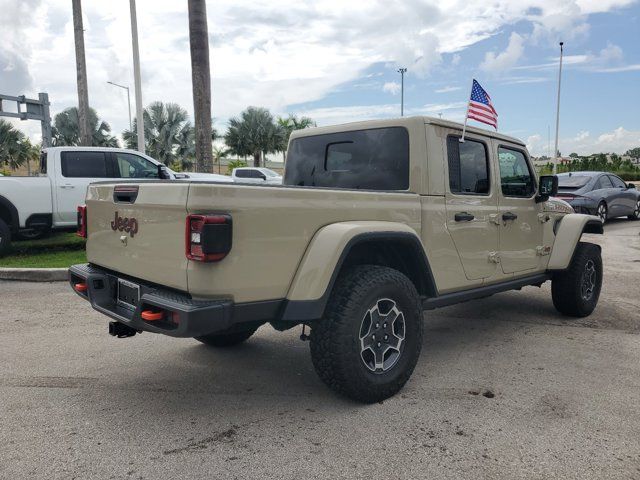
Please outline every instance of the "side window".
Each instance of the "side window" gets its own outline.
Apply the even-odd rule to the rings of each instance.
[[[613,185],[608,176],[604,175],[602,175],[597,181],[595,185],[594,190],[602,189],[613,188]]]
[[[237,170],[235,174],[237,178],[248,178],[251,176],[250,173],[252,171],[248,170]]]
[[[488,195],[489,191],[489,164],[486,146],[483,143],[471,140],[460,141],[458,136],[449,136],[447,139],[447,151],[449,171],[449,185],[451,193],[478,195]]]
[[[61,158],[62,176],[69,178],[104,178],[109,177],[108,172],[106,156],[105,152],[61,152]]]
[[[141,157],[133,154],[125,153],[116,153],[116,162],[118,177],[123,178],[158,178],[158,170],[156,165]]]
[[[503,147],[498,147],[498,154],[502,192],[504,196],[520,197],[531,197],[534,193],[536,189],[534,176],[529,167],[525,154],[521,151]]]
[[[47,174],[47,152],[43,151],[40,156],[40,173],[44,175],[45,174]]]
[[[292,140],[287,155],[287,166],[283,185],[379,190],[407,190],[409,186],[409,133],[404,127],[386,127],[301,137]]]
[[[626,184],[619,178],[617,176],[609,175],[608,177],[611,181],[612,183],[614,188],[626,188]]]

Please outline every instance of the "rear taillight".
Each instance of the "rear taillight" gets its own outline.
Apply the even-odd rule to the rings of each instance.
[[[77,207],[77,235],[84,238],[87,238],[87,214],[86,205],[82,205]]]
[[[187,258],[191,260],[203,262],[213,262],[221,260],[228,254],[231,249],[232,243],[232,223],[230,215],[216,214],[218,215],[187,215],[186,224],[185,253]]]

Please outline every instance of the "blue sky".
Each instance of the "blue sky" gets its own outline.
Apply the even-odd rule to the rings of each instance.
[[[212,71],[213,111],[219,130],[224,130],[227,120],[249,105],[265,106],[280,115],[292,113],[312,116],[320,125],[399,115],[399,65],[409,68],[405,80],[405,113],[438,116],[461,121],[473,76],[489,91],[499,115],[499,130],[526,140],[533,154],[547,154],[549,128],[554,136],[559,39],[566,43],[562,93],[560,147],[563,154],[608,151],[622,152],[640,144],[640,4],[634,0],[497,0],[490,3],[455,0],[372,0],[365,2],[318,0],[313,2],[220,0],[208,3]],[[36,95],[40,90],[49,92],[54,113],[77,102],[70,2],[66,0],[0,0],[4,14],[0,19],[0,89],[1,93]],[[164,0],[137,0],[143,77],[143,104],[158,100],[176,102],[192,112],[186,3]],[[90,103],[118,134],[128,126],[126,93],[107,84],[108,80],[133,86],[128,10],[117,2],[83,2]],[[37,140],[39,128],[35,123],[14,122]]]

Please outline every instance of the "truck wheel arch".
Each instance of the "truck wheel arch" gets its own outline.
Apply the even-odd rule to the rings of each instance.
[[[370,264],[387,266],[397,269],[410,278],[421,296],[437,296],[436,288],[430,266],[420,239],[414,230],[406,225],[393,222],[342,222],[326,226],[319,230],[313,238],[298,268],[289,290],[283,311],[282,320],[300,322],[309,321],[321,318],[330,294],[340,272],[352,265],[361,264]]]
[[[9,227],[12,233],[16,233],[19,228],[19,216],[17,208],[9,200],[2,196],[0,196],[0,217]]]
[[[604,232],[602,223],[599,218],[591,215],[577,214],[568,214],[563,217],[555,227],[556,235],[548,265],[548,270],[565,270],[570,264],[576,248],[584,233],[599,234],[603,234]]]

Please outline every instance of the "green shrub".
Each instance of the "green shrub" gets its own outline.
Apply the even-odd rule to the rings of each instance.
[[[227,175],[231,175],[233,170],[233,169],[237,168],[246,167],[247,163],[245,161],[238,159],[234,159],[236,160],[230,160],[227,165]]]

